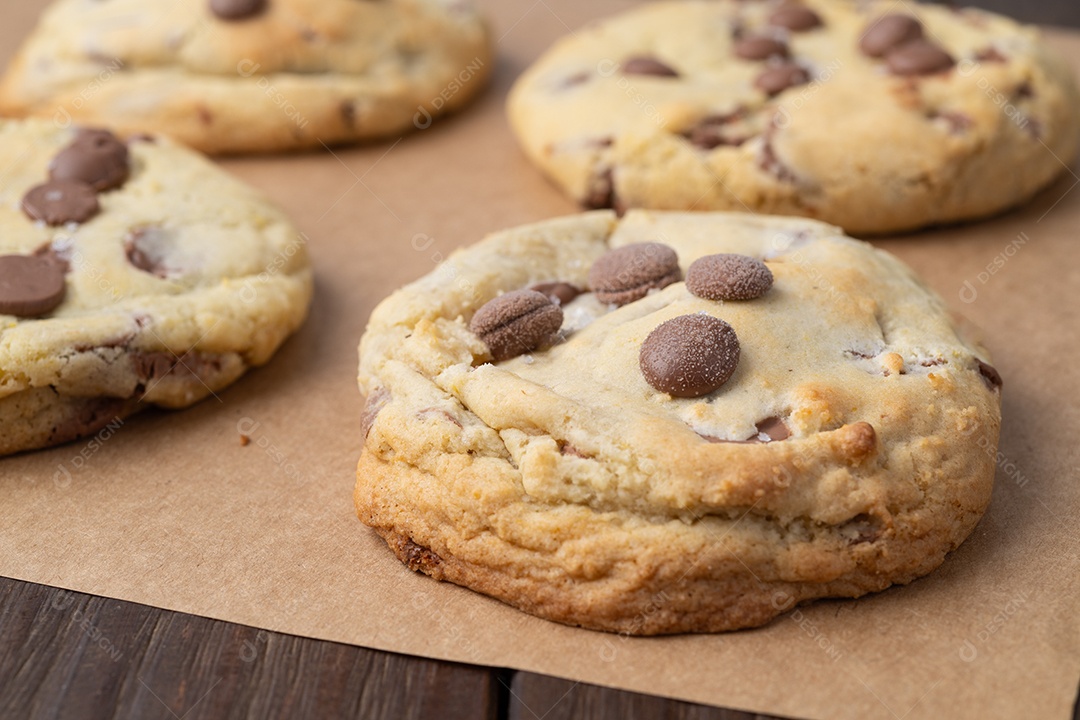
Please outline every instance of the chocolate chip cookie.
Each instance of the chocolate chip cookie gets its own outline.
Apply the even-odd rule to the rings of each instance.
[[[492,65],[489,32],[467,0],[188,0],[174,2],[56,0],[18,53],[0,84],[0,114],[43,117],[59,122],[107,126],[126,136],[141,132],[164,133],[200,150],[213,153],[261,152],[316,147],[386,136],[428,126],[439,115],[462,106],[484,86]]]
[[[195,153],[165,139],[144,137],[126,143],[107,131],[86,128],[63,130],[43,121],[0,121],[0,167],[6,168],[0,198],[0,455],[48,446],[95,433],[113,421],[150,405],[179,409],[225,388],[251,367],[265,363],[304,319],[312,293],[312,276],[303,238],[278,209]]]
[[[591,208],[748,211],[804,216],[827,221],[855,233],[887,233],[987,216],[1024,202],[1060,174],[1075,155],[1080,124],[1080,98],[1071,71],[1034,30],[989,12],[877,0],[856,3],[843,0],[719,0],[651,3],[580,30],[557,43],[517,81],[509,101],[510,120],[527,155],[569,195]]]
[[[995,466],[993,452],[999,428],[1001,380],[983,349],[958,334],[943,303],[895,258],[815,221],[741,214],[634,211],[621,218],[604,210],[502,232],[452,256],[433,273],[395,293],[376,309],[360,346],[360,387],[368,397],[355,498],[360,519],[379,533],[408,568],[485,593],[539,616],[584,627],[635,634],[720,631],[759,625],[799,603],[821,597],[855,597],[930,573],[968,536],[989,503]]]

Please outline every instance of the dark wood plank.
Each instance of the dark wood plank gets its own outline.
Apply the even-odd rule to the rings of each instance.
[[[511,683],[508,718],[514,720],[567,720],[571,718],[587,718],[598,720],[780,720],[774,717],[688,703],[558,679],[546,676],[523,672],[515,674]]]
[[[1016,18],[1025,22],[1046,25],[1057,25],[1075,27],[1080,27],[1080,3],[1075,0],[1029,0],[1025,2],[1014,0],[930,0],[942,4],[961,7],[967,6],[978,7]]]
[[[409,657],[263,631],[239,625],[0,578],[0,718],[74,718],[90,720],[125,717],[196,720],[200,718],[456,718],[462,720],[489,720],[496,717],[499,687],[491,670]]]
[[[572,718],[589,718],[593,720],[782,720],[776,717],[693,704],[564,680],[530,673],[515,673],[507,688],[510,692],[507,717],[511,720],[568,720]],[[1080,692],[1073,713],[1073,720],[1080,720]],[[505,679],[499,677],[499,683],[506,683]]]

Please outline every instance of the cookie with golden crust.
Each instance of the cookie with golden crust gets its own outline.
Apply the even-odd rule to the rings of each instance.
[[[799,602],[825,597],[857,597],[931,572],[968,536],[989,502],[995,461],[979,444],[995,446],[1000,420],[1000,380],[982,349],[960,338],[941,300],[894,257],[814,221],[738,214],[630,212],[622,219],[605,210],[502,232],[454,255],[433,273],[393,294],[376,309],[360,346],[360,386],[368,399],[355,499],[360,519],[375,529],[409,568],[475,589],[547,619],[597,629],[638,634],[721,631],[760,625]],[[550,332],[551,310],[536,293],[562,314],[558,332]]]
[[[1075,153],[1080,132],[1080,99],[1071,70],[1033,29],[984,11],[875,0],[856,2],[847,0],[681,1],[647,4],[583,29],[553,45],[516,83],[508,103],[510,120],[527,155],[568,194],[588,207],[750,211],[811,217],[863,234],[896,232],[990,215],[1024,202],[1065,170]]]
[[[165,139],[144,138],[126,144],[105,130],[58,130],[52,123],[36,121],[0,121],[0,168],[6,168],[0,191],[0,455],[52,445],[92,434],[144,407],[182,408],[225,388],[251,367],[264,364],[304,319],[312,296],[312,273],[303,237],[279,209],[193,151]]]
[[[492,66],[489,35],[486,24],[465,0],[189,0],[175,3],[147,3],[136,0],[57,0],[20,50],[0,84],[0,113],[16,116],[42,116],[64,123],[103,125],[125,134],[162,132],[209,153],[263,152],[309,148],[386,136],[429,125],[434,117],[463,105],[483,87]]]

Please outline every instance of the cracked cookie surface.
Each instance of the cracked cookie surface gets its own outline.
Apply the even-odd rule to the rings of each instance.
[[[150,405],[172,408],[185,407],[232,383],[250,367],[264,364],[305,318],[312,291],[312,275],[303,237],[278,208],[195,153],[166,139],[143,138],[125,144],[104,132],[63,130],[43,121],[0,121],[0,166],[7,169],[0,191],[0,257],[33,260],[63,285],[44,302],[29,303],[29,291],[0,276],[0,420],[0,454],[48,446],[95,433],[111,421]],[[54,159],[73,150],[92,155],[85,142],[111,143],[111,158],[122,157],[127,171],[120,185],[97,191],[98,213],[87,219],[52,225],[32,217],[23,198],[50,176],[70,171]],[[86,183],[64,180],[85,189]]]
[[[237,16],[224,6],[236,4],[197,0],[172,3],[147,3],[136,0],[58,0],[45,14],[12,63],[0,86],[0,112],[8,115],[45,117],[64,123],[104,125],[126,135],[142,132],[164,133],[205,152],[222,153],[273,151],[317,147],[386,136],[425,126],[435,117],[463,105],[483,87],[492,67],[489,33],[482,19],[465,0],[271,0],[235,9],[248,11]]]
[[[996,445],[1000,418],[999,382],[983,350],[959,337],[942,302],[895,258],[815,221],[735,214],[629,212],[621,221],[607,210],[502,232],[454,255],[430,275],[396,292],[376,309],[360,346],[360,389],[369,396],[355,498],[360,519],[375,529],[409,568],[478,590],[545,618],[591,628],[637,634],[720,631],[762,624],[799,602],[822,597],[854,597],[927,574],[967,537],[989,502],[995,462],[975,441]],[[667,260],[658,243],[675,252],[683,274],[698,258],[732,252],[765,261],[774,282],[751,300],[718,301],[695,296],[683,281],[658,283],[642,297],[620,305],[601,303],[589,289],[590,270],[613,249]],[[741,348],[734,372],[716,391],[699,387],[695,397],[674,397],[653,387],[643,374],[642,345],[661,323],[702,314],[730,324]],[[468,327],[478,310],[506,293],[556,283],[571,285],[559,333],[509,359],[494,363],[489,346]]]
[[[888,233],[989,215],[1022,203],[1064,171],[1077,150],[1080,98],[1070,69],[1032,29],[988,12],[882,1],[849,2],[845,0],[681,1],[649,4],[582,29],[557,43],[517,81],[507,105],[511,122],[527,155],[565,192],[588,207],[750,211],[804,216],[829,222],[854,233]]]

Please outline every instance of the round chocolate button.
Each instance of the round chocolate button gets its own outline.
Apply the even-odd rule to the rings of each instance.
[[[54,309],[62,302],[66,292],[66,285],[63,265],[48,256],[0,255],[0,313],[22,317],[36,317],[49,312]]]
[[[71,222],[82,223],[93,217],[100,210],[96,193],[92,187],[83,182],[68,180],[54,180],[31,188],[22,199],[22,209],[33,220],[42,221],[51,226],[58,226]]]
[[[741,39],[734,45],[734,51],[737,57],[746,60],[757,61],[775,57],[787,58],[789,53],[788,46],[782,41],[763,35],[752,35]]]
[[[734,373],[740,357],[739,341],[733,328],[723,320],[704,314],[678,316],[663,323],[650,333],[642,345],[639,358],[640,368],[647,382],[656,389],[676,397],[691,398],[708,394],[722,386]]]
[[[774,96],[789,88],[806,84],[810,79],[808,72],[803,67],[791,62],[784,62],[767,68],[755,79],[755,86],[770,96]]]
[[[889,69],[893,74],[902,76],[929,75],[950,69],[955,63],[954,59],[943,49],[933,42],[923,39],[916,39],[893,49],[885,57],[886,63]]]
[[[83,130],[76,136],[75,140],[57,155],[49,165],[50,179],[56,181],[66,180],[83,182],[100,192],[120,187],[129,178],[129,154],[127,146],[110,132],[102,130]]]
[[[484,304],[474,315],[468,328],[485,342],[496,361],[507,360],[537,348],[560,328],[564,317],[561,309],[545,294],[532,290],[519,290],[506,293]]]
[[[720,301],[751,300],[762,296],[771,288],[774,279],[772,273],[763,261],[749,256],[736,254],[716,254],[702,257],[691,264],[686,277],[686,286],[691,293],[701,298]]]
[[[654,58],[648,57],[640,56],[626,59],[621,65],[621,69],[624,74],[633,75],[647,75],[659,77],[678,77],[678,72],[669,66]]]
[[[589,285],[600,301],[621,306],[645,297],[651,289],[661,289],[679,280],[681,273],[676,252],[668,246],[660,243],[639,243],[624,246],[610,251],[598,259],[589,271]]]
[[[863,32],[859,42],[860,51],[871,57],[881,57],[894,48],[923,36],[923,28],[919,20],[912,16],[898,13],[891,13],[880,17],[870,23]]]
[[[246,19],[262,13],[266,8],[268,0],[210,0],[210,8],[214,15],[221,19],[230,21]]]
[[[773,26],[782,27],[794,32],[801,32],[813,29],[823,24],[819,15],[809,8],[797,3],[791,2],[780,6],[768,17],[768,23]]]

